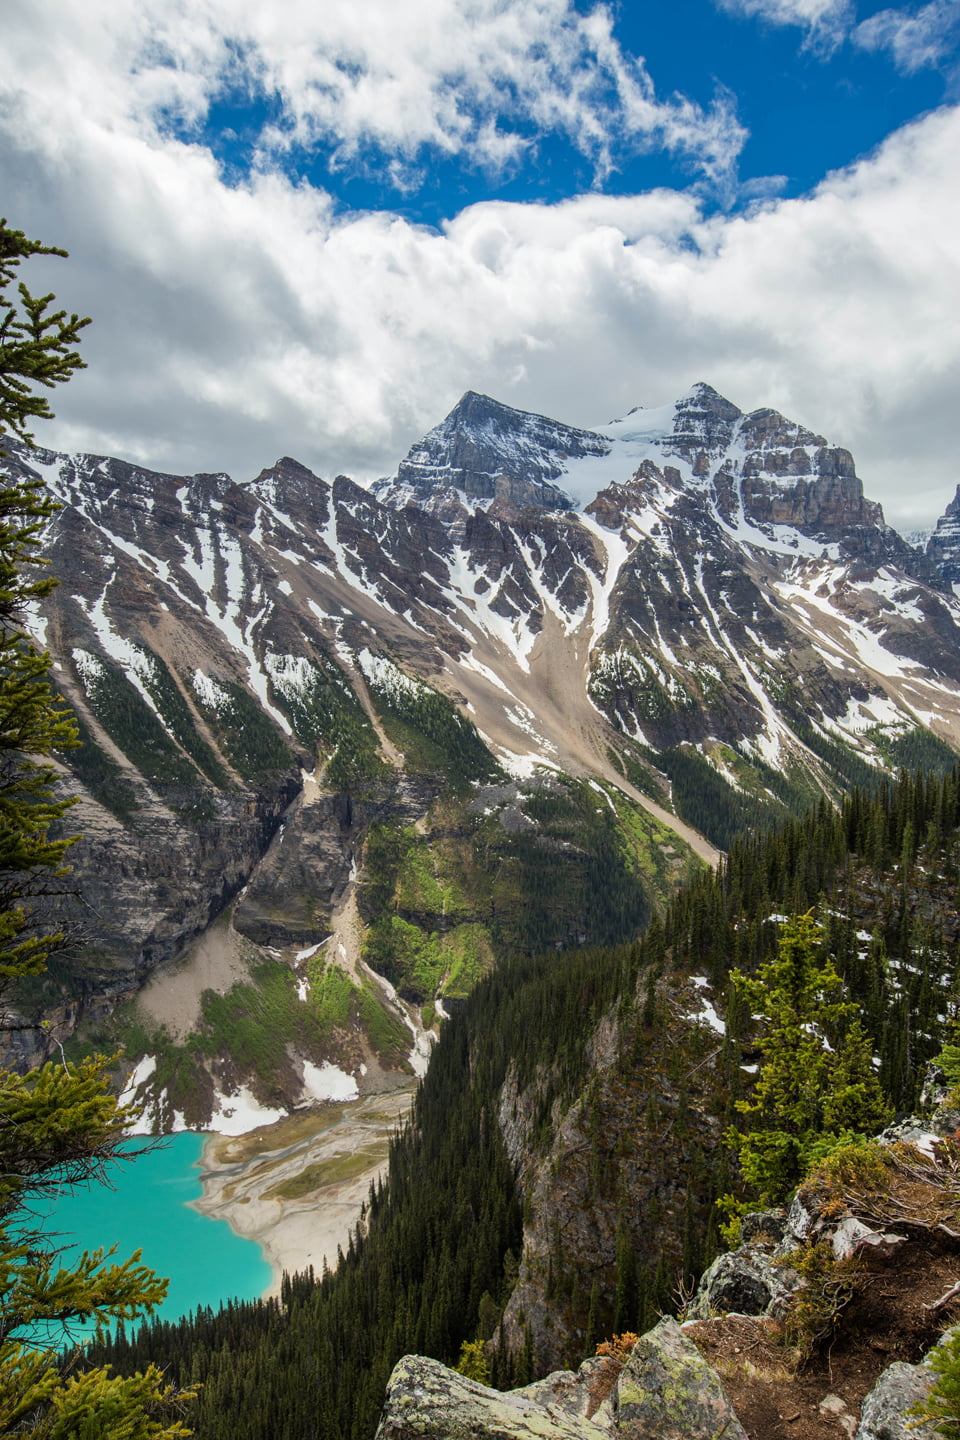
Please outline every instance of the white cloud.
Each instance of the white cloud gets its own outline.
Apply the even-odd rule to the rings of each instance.
[[[905,9],[889,9],[881,11],[860,24],[852,33],[856,44],[867,50],[889,50],[898,69],[911,74],[922,68],[939,65],[955,48],[960,30],[960,0],[933,0],[918,11],[912,12]]]
[[[807,30],[811,43],[831,50],[844,38],[854,14],[853,0],[715,0],[719,7],[728,13],[748,18],[756,18],[771,24],[799,26]]]
[[[642,61],[624,54],[612,33],[612,15],[602,3],[582,14],[567,0],[400,0],[273,0],[142,0],[121,5],[106,0],[12,0],[4,19],[8,74],[17,73],[26,93],[62,89],[66,103],[80,100],[85,118],[101,123],[197,134],[213,104],[239,96],[267,102],[277,111],[255,139],[260,164],[270,164],[283,154],[324,146],[334,167],[371,163],[386,175],[400,174],[424,150],[498,170],[524,155],[542,134],[561,134],[603,174],[623,156],[658,147],[684,154],[713,181],[727,181],[745,136],[724,96],[706,111],[681,97],[659,101]]]
[[[287,452],[326,474],[382,475],[469,387],[578,423],[598,423],[633,406],[670,401],[703,377],[745,408],[769,404],[854,450],[867,487],[896,519],[923,521],[940,512],[956,485],[955,397],[960,379],[960,260],[954,238],[960,231],[960,112],[946,108],[896,134],[871,158],[828,179],[805,200],[767,200],[747,216],[705,218],[694,196],[664,190],[638,196],[584,195],[556,205],[485,203],[463,210],[438,233],[387,213],[339,215],[326,194],[267,169],[230,188],[205,149],[159,133],[153,116],[159,91],[195,109],[209,91],[184,69],[165,78],[147,67],[139,111],[127,72],[118,80],[113,10],[89,3],[87,24],[64,25],[44,52],[26,45],[27,11],[18,7],[14,38],[21,91],[0,105],[0,158],[5,209],[12,223],[72,250],[70,261],[30,261],[34,287],[55,289],[63,305],[95,316],[83,348],[91,367],[53,397],[59,419],[40,436],[44,443],[116,453],[173,471],[226,468],[243,479]],[[35,0],[29,13],[49,21],[50,0]]]

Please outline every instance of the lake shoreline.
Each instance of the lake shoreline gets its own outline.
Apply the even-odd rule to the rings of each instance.
[[[188,1203],[203,1216],[226,1221],[234,1235],[257,1243],[272,1272],[264,1298],[279,1295],[284,1273],[294,1274],[312,1267],[317,1275],[338,1265],[338,1246],[345,1251],[372,1186],[385,1171],[390,1137],[413,1101],[414,1085],[391,1092],[371,1095],[360,1100],[319,1107],[239,1137],[205,1134],[199,1161],[202,1196]]]

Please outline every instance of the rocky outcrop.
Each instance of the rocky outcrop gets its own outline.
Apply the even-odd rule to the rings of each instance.
[[[716,1374],[672,1319],[666,1319],[637,1342],[617,1384],[611,1403],[612,1414],[611,1433],[626,1440],[712,1440],[721,1435],[727,1440],[748,1440]]]
[[[863,1401],[860,1423],[855,1435],[855,1440],[936,1440],[941,1432],[930,1422],[920,1423],[912,1412],[915,1405],[925,1400],[933,1384],[933,1373],[928,1366],[896,1362],[885,1370],[876,1384]]]
[[[398,1363],[390,1378],[382,1417],[376,1433],[376,1440],[482,1440],[585,1440],[609,1440],[609,1430],[551,1401],[549,1379],[534,1388],[537,1398],[525,1390],[502,1393],[466,1378],[423,1356],[407,1356]]]
[[[718,1440],[748,1440],[716,1374],[673,1320],[665,1320],[639,1340],[607,1399],[598,1398],[607,1388],[601,1362],[587,1360],[578,1372],[558,1372],[524,1389],[501,1393],[469,1380],[422,1356],[408,1356],[399,1362],[392,1375],[376,1440]]]
[[[733,1251],[720,1254],[703,1273],[695,1295],[685,1311],[687,1320],[707,1319],[712,1315],[733,1312],[750,1316],[769,1315],[780,1318],[800,1283],[799,1275],[784,1261],[790,1247],[784,1247],[783,1240],[786,1218],[784,1212],[773,1211],[748,1218],[761,1222],[751,1227],[751,1237]]]
[[[329,934],[331,906],[348,881],[360,826],[354,823],[353,807],[348,795],[319,795],[308,805],[300,795],[287,813],[282,831],[262,861],[233,914],[234,928],[260,946],[310,946]]]
[[[24,1069],[47,1060],[83,1019],[96,1024],[108,1018],[119,1003],[133,998],[154,970],[177,957],[207,928],[245,884],[277,830],[294,791],[292,779],[266,795],[219,794],[199,785],[193,798],[198,814],[177,813],[132,777],[130,790],[141,798],[137,810],[125,823],[75,785],[79,803],[69,813],[69,822],[81,836],[68,852],[72,870],[53,912],[54,921],[74,937],[73,947],[44,978],[42,986],[13,997],[20,1027],[0,1035],[0,1063]]]
[[[951,586],[960,582],[960,485],[957,491],[938,521],[934,532],[927,541],[926,555],[936,568],[943,580]]]

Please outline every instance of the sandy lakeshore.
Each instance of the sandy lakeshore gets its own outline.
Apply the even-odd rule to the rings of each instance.
[[[346,1103],[319,1106],[239,1137],[209,1136],[204,1144],[201,1160],[203,1196],[193,1204],[203,1215],[227,1220],[235,1233],[258,1243],[272,1268],[272,1280],[267,1294],[279,1294],[282,1275],[312,1267],[319,1274],[325,1260],[331,1269],[336,1267],[338,1245],[346,1249],[350,1233],[369,1194],[370,1185],[384,1169],[391,1135],[411,1104],[415,1081],[403,1089]]]

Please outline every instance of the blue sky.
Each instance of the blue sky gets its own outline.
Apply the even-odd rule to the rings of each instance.
[[[731,210],[764,196],[801,196],[832,171],[868,154],[893,130],[954,96],[960,19],[951,24],[950,7],[918,3],[894,11],[880,4],[859,4],[855,14],[824,27],[802,23],[802,6],[794,24],[707,0],[611,5],[612,35],[626,63],[640,63],[662,102],[680,96],[706,114],[720,108],[742,131],[731,146],[729,173],[713,183],[703,172],[696,144],[671,149],[632,135],[608,134],[609,156],[576,132],[541,124],[501,88],[497,106],[473,113],[493,116],[500,130],[521,137],[522,150],[497,167],[482,154],[445,154],[440,146],[426,144],[401,154],[397,175],[397,145],[368,140],[350,157],[341,156],[335,130],[294,145],[282,159],[287,176],[328,190],[344,210],[395,210],[415,222],[436,225],[470,204],[493,199],[556,202],[588,190],[627,195],[664,186],[686,189],[693,183],[709,205]],[[200,120],[170,116],[170,132],[208,145],[232,183],[241,183],[257,163],[264,128],[284,124],[284,105],[274,91],[250,81],[249,70],[224,87]],[[868,34],[877,15],[914,21],[935,9],[943,15],[923,28],[926,41],[934,29],[934,51],[899,61],[892,45]],[[616,90],[607,78],[596,99],[616,118]],[[581,2],[570,11],[584,17],[600,8]]]
[[[402,157],[402,175],[395,175],[396,148],[368,141],[352,157],[338,157],[335,134],[294,146],[283,162],[287,175],[327,189],[344,209],[394,210],[417,222],[435,226],[468,205],[492,199],[557,202],[588,190],[625,195],[664,186],[685,189],[694,184],[709,206],[734,211],[765,195],[800,196],[828,173],[858,160],[904,123],[943,103],[953,93],[956,38],[943,23],[936,52],[923,63],[898,64],[890,46],[864,44],[864,25],[879,14],[916,16],[934,7],[917,3],[897,13],[879,4],[860,4],[855,21],[819,36],[816,28],[723,9],[710,0],[610,6],[612,33],[626,61],[641,61],[661,101],[680,96],[706,113],[719,107],[743,128],[738,142],[731,145],[729,175],[713,184],[703,173],[696,146],[670,149],[632,137],[611,136],[609,158],[575,134],[540,125],[501,92],[497,124],[522,138],[526,148],[499,167],[467,154],[448,155],[428,144]],[[170,128],[187,140],[203,139],[236,184],[255,166],[263,129],[284,119],[277,96],[238,83],[217,99],[199,125],[174,120]],[[613,85],[602,98],[616,112]],[[597,7],[580,3],[575,9],[584,16]]]
[[[895,8],[844,0],[695,0],[611,5],[555,0],[93,0],[8,0],[0,84],[0,174],[8,219],[72,253],[35,277],[96,320],[84,349],[91,367],[58,398],[58,418],[42,438],[52,445],[117,453],[167,470],[228,469],[242,479],[287,452],[327,474],[383,475],[468,387],[577,423],[597,423],[638,404],[660,405],[705,378],[746,409],[769,403],[854,451],[866,488],[902,527],[932,523],[960,480],[951,416],[960,372],[960,218],[958,78],[960,0],[919,0]]]

